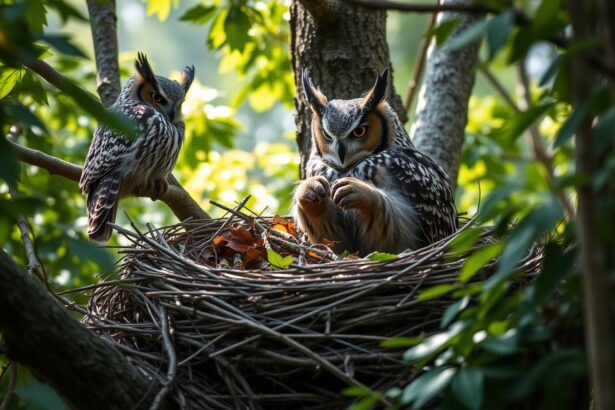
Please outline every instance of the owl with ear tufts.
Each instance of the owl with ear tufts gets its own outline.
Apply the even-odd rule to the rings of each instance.
[[[458,221],[453,195],[445,171],[430,158],[415,148],[393,109],[386,101],[389,72],[387,68],[377,79],[373,87],[363,97],[347,100],[329,99],[313,85],[305,69],[302,74],[303,90],[312,111],[311,133],[312,149],[306,170],[306,179],[300,182],[294,193],[294,215],[298,225],[312,243],[319,243],[326,239],[336,243],[336,250],[358,251],[362,255],[375,251],[398,253],[407,249],[416,249],[439,240],[455,232]]]
[[[88,220],[88,234],[91,240],[106,242],[110,238],[111,230],[109,224],[114,222],[120,198],[138,194],[140,192],[153,192],[152,200],[163,196],[168,189],[167,178],[175,164],[184,139],[185,127],[181,112],[181,106],[194,78],[194,67],[185,67],[178,82],[161,76],[155,75],[145,55],[139,53],[136,62],[136,73],[125,84],[116,102],[111,106],[109,110],[125,115],[136,124],[136,138],[129,138],[100,124],[94,134],[84,165],[79,185],[83,192],[87,194]]]

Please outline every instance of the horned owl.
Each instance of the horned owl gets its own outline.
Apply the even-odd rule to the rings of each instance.
[[[377,77],[375,84],[363,97],[347,100],[334,99],[330,100],[313,85],[305,70],[302,74],[303,89],[313,113],[311,126],[312,148],[306,171],[306,179],[297,186],[294,195],[294,213],[296,221],[311,243],[317,243],[325,239],[335,241],[337,250],[357,251],[362,254],[378,251],[398,253],[406,249],[416,249],[452,234],[457,229],[457,214],[446,172],[430,158],[416,149],[401,124],[396,113],[385,100],[388,83],[388,69]]]
[[[167,177],[175,165],[180,148],[184,140],[185,127],[181,113],[181,105],[194,78],[194,67],[185,67],[179,83],[164,77],[155,75],[145,55],[139,53],[136,62],[136,74],[127,81],[115,103],[111,106],[111,110],[128,116],[136,125],[136,138],[131,139],[110,129],[103,125],[99,125],[94,134],[84,165],[79,185],[83,192],[88,195],[87,201],[88,213],[88,234],[91,240],[107,242],[111,234],[111,228],[107,223],[115,221],[118,203],[121,198],[141,192],[154,192],[152,199],[158,199],[168,191]]]

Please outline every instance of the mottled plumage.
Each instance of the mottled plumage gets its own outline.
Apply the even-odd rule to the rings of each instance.
[[[297,223],[313,244],[327,239],[337,242],[337,250],[359,251],[362,255],[373,251],[400,252],[406,249],[416,249],[452,234],[457,229],[457,214],[446,172],[426,155],[415,148],[395,113],[385,100],[388,78],[388,69],[377,80],[373,88],[364,97],[348,100],[328,100],[311,82],[305,71],[303,75],[303,87],[313,112],[312,125],[312,150],[306,171],[306,179],[299,184],[295,192],[294,212]]]
[[[131,139],[100,124],[96,130],[86,158],[79,186],[88,196],[88,235],[93,240],[105,242],[109,239],[111,232],[108,222],[114,223],[119,199],[143,192],[155,192],[151,199],[157,199],[166,193],[168,187],[167,178],[174,166],[184,139],[185,126],[181,116],[181,105],[194,77],[194,67],[185,67],[179,83],[154,74],[144,54],[139,54],[136,64],[136,74],[128,80],[115,103],[110,107],[111,111],[125,115],[136,124],[136,138]]]

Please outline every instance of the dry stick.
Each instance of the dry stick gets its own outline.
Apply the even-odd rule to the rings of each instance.
[[[10,378],[9,379],[9,384],[7,388],[7,391],[3,400],[0,404],[0,410],[4,410],[8,409],[8,407],[12,399],[15,392],[16,383],[17,379],[17,367],[15,361],[10,361],[8,365],[9,367]]]
[[[292,243],[284,240],[286,237],[284,232],[278,231],[273,229],[269,230],[260,223],[259,221],[255,220],[255,225],[263,232],[271,231],[273,235],[279,236],[279,238],[275,238],[278,244],[286,243],[283,244],[292,250],[300,248],[316,253],[318,256],[335,261],[340,259],[330,250],[330,254],[321,250],[305,245]],[[250,217],[236,210],[226,206],[213,200],[209,200],[211,204],[224,210],[244,220],[249,220]]]
[[[165,307],[160,305],[159,314],[161,322],[161,332],[166,352],[167,352],[169,363],[166,379],[163,384],[163,386],[156,396],[149,410],[157,410],[160,406],[164,398],[171,389],[177,370],[177,356],[170,336],[169,327],[169,318]]]
[[[501,11],[495,8],[484,6],[477,4],[437,4],[433,5],[427,4],[421,4],[403,3],[387,0],[341,0],[344,2],[353,5],[369,8],[382,9],[409,12],[426,13],[451,12],[463,12],[472,14],[497,13]]]
[[[568,198],[562,190],[556,188],[556,184],[553,166],[553,158],[548,152],[542,141],[538,124],[532,124],[529,129],[530,140],[534,154],[535,159],[543,165],[547,175],[547,182],[552,192],[556,195],[564,210],[566,220],[569,221],[574,218],[575,212],[573,207]],[[481,64],[479,67],[480,71],[506,102],[514,111],[520,112],[522,108],[517,105],[512,97],[493,73],[485,66]],[[528,78],[524,66],[524,62],[519,63],[519,75],[522,85],[522,93],[525,110],[532,105],[531,97]]]
[[[418,85],[421,79],[424,69],[431,40],[431,35],[422,37],[419,47],[419,55],[416,63],[411,81],[409,82],[404,107],[405,112],[408,113],[413,103]],[[426,32],[429,33],[433,28],[437,19],[437,13],[433,12],[431,15]],[[440,0],[436,0],[436,4],[439,6]]]

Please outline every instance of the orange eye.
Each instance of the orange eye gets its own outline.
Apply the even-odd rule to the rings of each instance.
[[[359,126],[361,127],[357,127],[353,132],[353,136],[357,138],[361,138],[365,136],[367,132],[367,127],[365,126]]]

